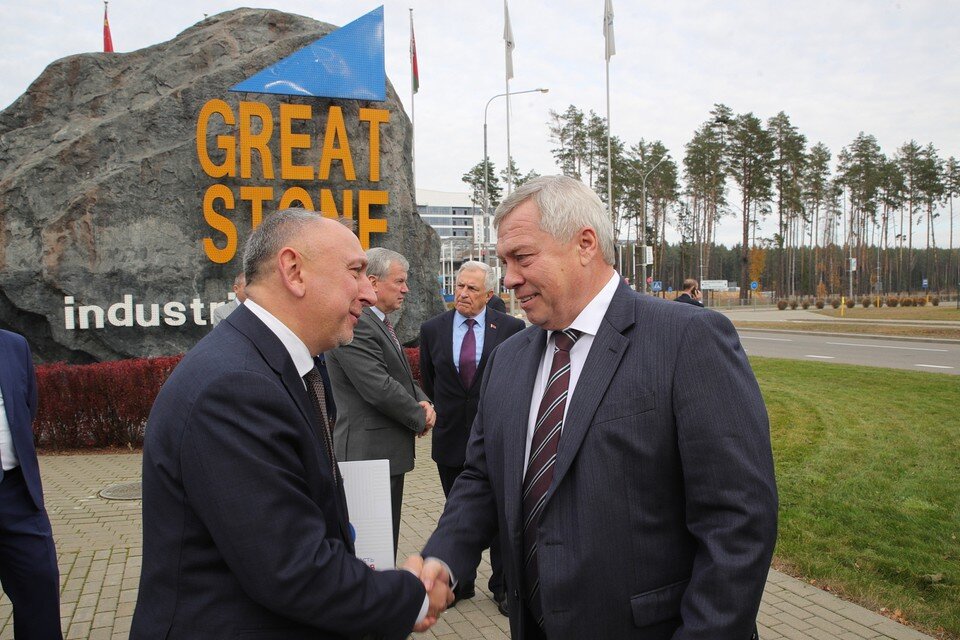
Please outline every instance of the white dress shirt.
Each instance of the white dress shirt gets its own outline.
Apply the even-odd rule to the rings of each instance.
[[[574,397],[574,391],[593,342],[621,279],[620,275],[614,272],[609,281],[586,306],[568,328],[579,330],[581,335],[570,351],[570,363],[571,367],[567,401],[564,410],[564,421]],[[545,386],[548,379],[555,349],[554,331],[550,331],[547,336],[547,343],[538,373],[533,387],[526,438],[525,453],[525,468],[528,461],[539,407],[545,391]]]
[[[20,465],[12,439],[12,434],[8,420],[2,392],[0,390],[0,461],[3,471],[8,471]]]

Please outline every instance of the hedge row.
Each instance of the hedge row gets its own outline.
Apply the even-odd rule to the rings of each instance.
[[[33,426],[37,447],[47,450],[120,447],[137,448],[142,446],[147,418],[159,390],[183,356],[123,360],[86,365],[50,364],[36,366],[38,385],[38,416]],[[415,378],[420,381],[419,348],[407,348],[405,351]]]
[[[849,308],[853,308],[858,302],[853,298],[846,298],[842,302],[841,298],[836,297],[828,300],[821,298],[786,299],[782,297],[777,303],[778,310],[785,310],[788,306],[793,310],[800,306],[805,309],[811,306],[821,309],[828,305],[836,309],[843,303]],[[891,295],[887,297],[880,297],[878,306],[886,305],[890,307],[902,306],[906,307],[915,306],[925,306],[928,298],[922,297],[899,297]],[[876,298],[871,296],[862,296],[858,301],[865,309],[878,302]],[[939,306],[940,300],[939,296],[934,296],[929,299],[931,306]]]

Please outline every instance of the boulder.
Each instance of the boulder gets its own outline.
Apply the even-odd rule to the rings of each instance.
[[[282,195],[291,187],[302,187],[319,210],[322,190],[329,189],[334,207],[343,214],[350,199],[352,216],[360,216],[357,198],[361,191],[385,192],[388,204],[370,206],[370,217],[387,221],[389,232],[368,234],[370,246],[386,246],[409,258],[411,290],[396,324],[402,342],[414,342],[422,322],[443,309],[436,282],[440,247],[435,232],[415,214],[410,121],[389,81],[386,102],[229,93],[227,89],[336,28],[309,18],[270,10],[240,9],[209,17],[170,41],[129,53],[90,53],[71,56],[52,63],[10,107],[0,113],[0,326],[26,335],[39,361],[83,362],[183,353],[210,331],[210,303],[224,301],[241,264],[242,244],[256,216],[254,203],[240,193],[245,188],[271,188],[272,197],[262,199],[263,216],[277,209]],[[244,101],[264,104],[274,131],[267,144],[275,175],[269,176],[262,151],[249,151],[250,175],[211,177],[200,163],[201,145],[214,163],[225,166],[229,153],[218,146],[218,136],[235,139],[237,157],[240,103]],[[333,160],[328,179],[290,179],[280,175],[281,153],[291,154],[291,163],[317,168],[331,106],[340,108],[357,176],[348,181],[343,162]],[[309,106],[311,117],[294,121],[295,133],[308,135],[309,148],[280,149],[280,104]],[[371,123],[362,119],[361,109],[387,109],[390,121],[380,124],[379,181],[368,168]],[[197,141],[201,109],[211,100],[223,100],[238,122],[234,127],[221,116],[210,118],[205,140]],[[213,184],[233,195],[232,207],[222,199],[204,205]],[[234,249],[221,221],[236,229]],[[263,120],[250,120],[253,133],[263,133]]]

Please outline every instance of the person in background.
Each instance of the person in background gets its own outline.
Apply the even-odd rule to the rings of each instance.
[[[676,302],[681,302],[701,307],[703,307],[701,290],[699,288],[699,284],[697,280],[691,278],[684,280],[682,291],[675,299]]]
[[[364,309],[358,321],[353,342],[325,354],[327,368],[337,405],[337,417],[334,438],[338,458],[345,461],[387,459],[390,464],[391,502],[393,522],[394,556],[397,550],[405,473],[414,469],[415,437],[425,435],[434,426],[435,416],[433,405],[414,379],[411,368],[388,314],[399,310],[408,291],[407,278],[409,263],[400,253],[384,248],[374,248],[367,251],[367,276],[376,295],[376,305]]]
[[[215,326],[234,311],[240,305],[246,300],[245,287],[245,274],[242,272],[235,277],[232,288],[235,295],[234,299],[215,308],[212,314],[211,323]]]
[[[36,378],[30,349],[24,336],[0,329],[0,584],[13,606],[13,632],[16,640],[49,640],[62,638],[59,603],[59,571],[51,526],[45,507],[32,426],[38,407]]]

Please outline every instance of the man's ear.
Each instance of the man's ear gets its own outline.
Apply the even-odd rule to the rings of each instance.
[[[303,256],[297,251],[290,247],[284,247],[279,253],[277,258],[282,286],[297,298],[301,298],[305,295],[306,289],[303,272]]]
[[[594,258],[599,250],[598,238],[595,230],[590,227],[584,227],[577,233],[576,238],[581,264],[585,265],[591,262]]]

